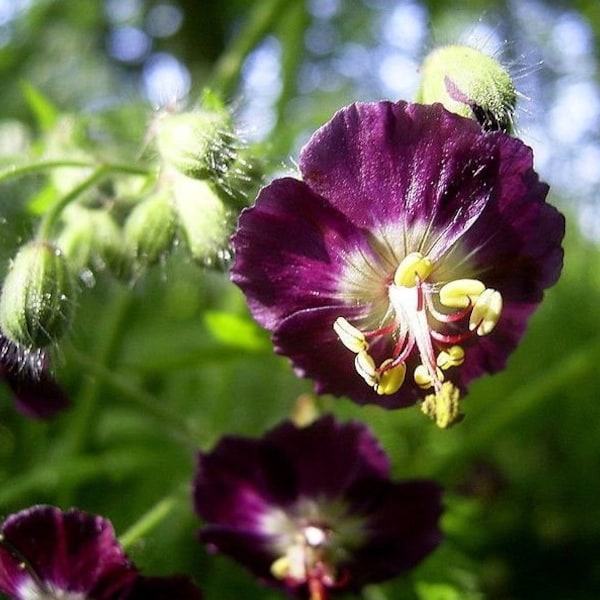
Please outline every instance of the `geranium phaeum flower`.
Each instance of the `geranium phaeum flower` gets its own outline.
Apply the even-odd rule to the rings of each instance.
[[[194,493],[196,511],[207,522],[200,532],[201,539],[211,549],[225,553],[247,567],[261,580],[314,600],[326,598],[331,591],[346,589],[358,590],[365,585],[393,577],[415,566],[439,544],[441,539],[438,522],[442,510],[440,487],[433,482],[422,480],[391,482],[389,461],[376,440],[365,426],[356,422],[342,424],[329,417],[324,417],[301,429],[289,421],[277,426],[260,439],[226,436],[210,453],[200,453]]]
[[[231,277],[246,294],[253,316],[272,333],[276,351],[289,357],[300,375],[314,378],[317,392],[348,396],[359,403],[378,403],[389,408],[408,406],[427,396],[425,406],[454,404],[469,381],[483,373],[500,370],[524,332],[527,319],[541,300],[544,289],[555,283],[562,267],[564,219],[545,199],[548,189],[532,168],[532,151],[519,140],[499,132],[485,132],[473,121],[447,112],[440,104],[428,105],[382,102],[347,106],[314,134],[299,156],[302,179],[278,178],[260,192],[255,205],[242,213],[233,242],[235,258]]]
[[[169,600],[175,597],[182,600],[200,600],[200,594],[192,584],[180,578],[146,578],[139,575],[137,569],[125,554],[116,539],[111,523],[102,517],[71,509],[64,512],[55,507],[39,505],[9,516],[4,522],[0,530],[0,592],[7,595],[11,600],[135,600],[139,598],[150,598],[158,600]]]
[[[51,375],[48,366],[48,358],[46,352],[42,350],[34,351],[28,354],[11,342],[0,332],[0,381],[4,382],[12,392],[17,410],[29,417],[39,419],[50,419],[70,406],[70,401],[66,393]]]

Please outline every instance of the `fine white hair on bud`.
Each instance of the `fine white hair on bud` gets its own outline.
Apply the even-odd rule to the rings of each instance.
[[[231,113],[217,96],[209,90],[205,90],[200,103],[197,108],[185,112],[161,114],[156,125],[156,145],[159,154],[165,164],[178,170],[185,175],[192,178],[209,180],[219,186],[227,180],[227,174],[231,166],[237,159],[241,144],[235,130]]]
[[[54,245],[41,241],[33,241],[21,247],[13,261],[4,281],[0,298],[0,327],[3,334],[11,341],[28,349],[41,348],[50,345],[67,332],[71,325],[74,312],[76,288],[70,267],[63,253]]]
[[[513,81],[507,69],[495,59],[472,47],[460,45],[448,45],[433,50],[425,59],[421,68],[421,79],[416,101],[426,104],[441,102],[447,110],[475,120],[486,130],[498,130],[512,133],[517,98],[518,94]]]

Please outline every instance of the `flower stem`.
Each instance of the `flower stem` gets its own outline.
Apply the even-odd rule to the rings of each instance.
[[[161,500],[148,511],[135,523],[131,526],[119,537],[119,541],[124,550],[128,550],[135,542],[147,534],[165,519],[172,511],[176,505],[176,495],[172,494]]]
[[[171,431],[175,437],[194,450],[198,445],[199,434],[189,422],[180,416],[165,409],[163,404],[154,396],[132,383],[129,377],[118,374],[113,370],[92,358],[88,357],[72,348],[68,356],[89,373],[93,375],[95,380],[100,381],[116,390],[126,398],[144,410],[144,414],[152,416],[160,424]]]
[[[78,198],[83,192],[92,187],[108,174],[106,167],[98,167],[91,175],[53,204],[41,220],[37,235],[39,240],[46,240],[50,238],[53,228],[65,207]]]
[[[103,167],[108,172],[143,176],[151,174],[151,170],[144,166],[124,163],[104,163],[90,160],[74,159],[58,159],[56,160],[47,160],[19,165],[13,165],[6,169],[0,171],[0,184],[11,179],[33,174],[47,171],[58,168],[79,168],[86,169]]]
[[[244,27],[236,36],[217,62],[208,86],[226,97],[231,96],[239,76],[244,60],[250,52],[271,29],[284,12],[287,0],[265,0],[254,4],[252,11]]]
[[[97,345],[95,349],[93,363],[104,365],[107,371],[118,342],[121,338],[122,326],[127,317],[128,311],[131,306],[132,296],[129,290],[124,291],[116,286],[102,320],[103,324],[103,334],[99,336]],[[91,368],[88,372],[92,376],[87,379],[82,390],[79,395],[74,413],[74,421],[71,425],[67,451],[72,454],[78,454],[84,450],[85,442],[88,438],[89,430],[98,400],[103,379],[97,377]]]

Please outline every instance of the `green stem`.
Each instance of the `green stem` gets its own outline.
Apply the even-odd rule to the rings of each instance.
[[[244,60],[250,52],[272,28],[285,11],[287,0],[265,0],[254,4],[253,9],[244,27],[230,44],[216,64],[208,86],[226,98],[231,95],[237,82]]]
[[[132,301],[132,295],[129,290],[124,290],[116,285],[102,319],[102,334],[98,336],[93,360],[94,364],[102,364],[108,370],[112,361],[112,357],[121,338],[123,325],[126,320]],[[89,436],[89,430],[98,401],[103,381],[91,370],[83,388],[77,399],[77,404],[74,414],[74,421],[71,425],[68,451],[72,454],[77,454],[84,450],[86,441]]]
[[[69,168],[95,169],[101,167],[112,173],[120,173],[124,174],[145,176],[151,174],[152,170],[140,165],[136,165],[120,163],[105,163],[91,160],[73,159],[58,159],[56,160],[47,160],[19,165],[14,165],[5,170],[0,171],[0,183],[11,179],[33,174],[47,171],[58,168],[71,167]]]
[[[79,486],[86,482],[103,480],[114,481],[115,477],[136,476],[143,470],[152,470],[161,456],[161,449],[156,449],[144,452],[140,450],[133,452],[128,448],[124,450],[114,450],[88,456],[74,456],[66,460],[53,460],[53,456],[46,461],[2,483],[0,487],[0,513],[4,513],[7,506],[20,502],[29,495],[33,498],[51,494],[64,495],[65,488]],[[63,506],[72,505],[72,498],[63,498],[57,503]]]
[[[52,205],[44,216],[40,223],[37,236],[39,240],[48,240],[51,236],[52,230],[66,206],[67,206],[87,190],[97,184],[101,179],[107,175],[108,171],[104,166],[97,168],[91,175]]]
[[[128,550],[133,544],[146,535],[157,526],[170,514],[177,504],[176,499],[176,495],[172,494],[161,500],[148,511],[135,523],[131,526],[119,537],[119,541],[124,550]]]
[[[164,427],[168,428],[172,434],[186,445],[193,449],[198,448],[199,433],[187,420],[167,410],[159,399],[132,383],[129,377],[117,373],[103,364],[72,349],[68,355],[89,373],[93,375],[95,380],[100,381],[116,390],[124,397],[143,409],[144,414],[151,416]]]
[[[306,6],[302,1],[292,5],[282,21],[281,26],[281,39],[283,48],[282,55],[282,88],[276,106],[276,128],[270,137],[272,146],[272,156],[279,157],[287,155],[290,151],[292,137],[286,132],[289,128],[289,120],[284,117],[289,101],[297,93],[297,77],[298,69],[303,58],[304,37],[309,20]]]

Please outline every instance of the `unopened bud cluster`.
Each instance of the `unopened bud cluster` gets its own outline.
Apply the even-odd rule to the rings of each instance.
[[[76,302],[77,278],[92,286],[97,272],[105,271],[120,279],[129,281],[142,275],[147,268],[166,259],[173,249],[179,246],[196,261],[205,266],[220,264],[229,258],[229,240],[239,210],[251,193],[250,186],[258,187],[259,169],[244,158],[244,149],[235,132],[230,112],[215,96],[206,92],[199,107],[187,112],[161,115],[154,129],[155,152],[150,155],[151,166],[136,184],[126,185],[131,179],[116,177],[105,185],[91,188],[65,204],[36,240],[21,247],[12,261],[2,286],[0,302],[0,331],[7,339],[27,351],[54,344],[70,327]]]

